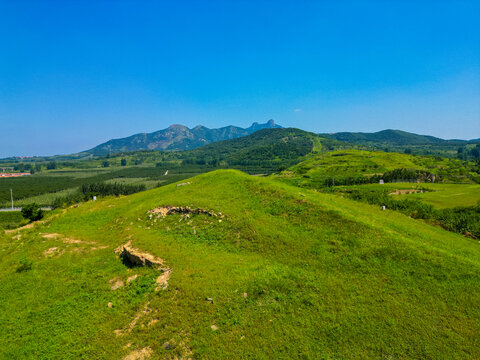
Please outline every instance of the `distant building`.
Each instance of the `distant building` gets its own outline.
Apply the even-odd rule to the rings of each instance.
[[[380,179],[379,182],[379,184],[384,184],[384,180],[382,179]]]
[[[29,173],[0,173],[0,178],[7,178],[18,177],[32,175]]]

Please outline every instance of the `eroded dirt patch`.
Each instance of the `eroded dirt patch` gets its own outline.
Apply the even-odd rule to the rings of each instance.
[[[168,269],[162,269],[163,273],[156,279],[157,286],[155,290],[156,291],[163,290],[167,288],[168,286],[168,281],[170,278],[170,276],[172,271],[169,267]]]
[[[125,244],[116,249],[116,253],[120,253],[120,257],[128,264],[132,266],[146,266],[161,269],[164,264],[164,260],[142,251],[133,247],[130,240]]]
[[[52,247],[44,251],[44,256],[47,257],[51,257],[56,255],[60,255],[63,254],[64,250],[61,250],[57,247]]]
[[[63,235],[56,233],[52,233],[50,234],[46,234],[42,235],[43,238],[50,239],[54,239],[58,238],[63,237]]]
[[[151,210],[147,212],[149,219],[156,218],[163,218],[167,216],[167,215],[176,214],[191,215],[189,214],[198,215],[202,214],[210,216],[223,218],[225,216],[220,212],[217,213],[212,210],[205,209],[199,208],[193,208],[186,206],[172,206],[166,205],[168,206],[161,206]]]
[[[45,234],[42,234],[42,238],[50,240],[58,240],[66,245],[64,249],[56,251],[51,250],[51,248],[44,252],[45,256],[51,256],[57,253],[62,254],[67,251],[70,253],[81,253],[87,251],[93,251],[101,249],[105,249],[109,246],[104,246],[90,247],[90,245],[94,245],[98,243],[92,241],[88,241],[80,240],[68,237],[62,234],[56,233],[49,233]],[[55,247],[56,250],[60,247]]]
[[[122,359],[125,360],[143,360],[150,359],[151,355],[153,354],[153,350],[151,348],[147,347],[142,349],[133,351]]]
[[[139,266],[145,266],[154,268],[162,273],[156,279],[157,286],[155,291],[163,290],[168,287],[168,281],[172,272],[172,269],[166,266],[164,260],[148,253],[133,247],[130,240],[125,244],[116,249],[116,252],[120,254],[120,257],[124,263],[128,266],[132,267]],[[127,282],[133,281],[136,277],[131,277]]]
[[[153,317],[159,311],[156,309],[152,309],[150,306],[150,301],[147,301],[141,310],[137,312],[137,313],[130,323],[123,329],[114,330],[115,336],[122,336],[128,333],[132,332],[133,329],[138,325],[143,328],[148,327],[153,325],[159,321],[157,318]]]
[[[39,220],[41,221],[35,221],[21,227],[19,227],[15,229],[9,230],[5,230],[5,233],[8,234],[13,234],[23,230],[30,229],[40,224],[44,224],[46,222],[43,220]]]
[[[168,285],[168,281],[172,272],[172,269],[166,266],[164,260],[153,255],[142,251],[132,246],[130,240],[127,243],[119,247],[115,250],[126,265],[133,266],[147,266],[161,272],[156,281],[157,286],[155,289],[156,292],[166,289]],[[114,333],[118,336],[122,336],[130,332],[138,325],[142,327],[149,327],[160,321],[154,316],[159,310],[150,308],[150,301],[147,301],[142,308],[125,328],[115,330]],[[123,281],[118,278],[109,280],[113,290],[124,285]],[[138,275],[132,275],[127,280],[127,284],[136,279]]]
[[[423,191],[422,190],[414,189],[397,189],[393,192],[388,194],[391,195],[401,195],[408,194],[419,193],[423,193]]]

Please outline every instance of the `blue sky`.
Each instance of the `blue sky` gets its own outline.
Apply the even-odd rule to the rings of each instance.
[[[0,0],[0,157],[15,155],[46,155],[72,153],[90,148],[109,139],[162,129],[173,123],[219,127],[231,124],[244,127],[273,118],[279,124],[317,132],[360,131],[368,132],[391,128],[448,138],[480,138],[480,1],[280,1],[44,1]]]

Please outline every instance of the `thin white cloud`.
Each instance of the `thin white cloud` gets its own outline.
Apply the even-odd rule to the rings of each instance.
[[[293,112],[300,112],[303,110],[299,108],[297,108],[293,110],[295,111]]]

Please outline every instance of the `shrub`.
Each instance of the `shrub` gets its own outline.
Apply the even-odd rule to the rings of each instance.
[[[21,212],[23,217],[31,221],[36,221],[42,219],[44,215],[43,211],[38,204],[34,203],[29,203],[31,204],[24,205],[22,208]]]
[[[33,262],[32,261],[25,258],[21,258],[19,261],[19,265],[17,266],[16,271],[18,273],[27,271],[32,269]]]

